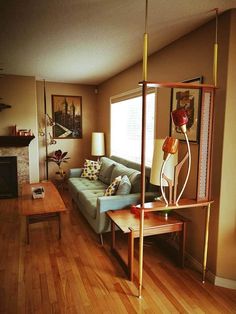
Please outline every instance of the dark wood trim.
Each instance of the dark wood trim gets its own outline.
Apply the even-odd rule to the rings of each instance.
[[[20,147],[29,146],[30,142],[36,137],[34,136],[0,136],[0,147]]]

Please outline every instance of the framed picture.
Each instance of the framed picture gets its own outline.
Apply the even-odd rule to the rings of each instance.
[[[74,96],[56,95],[52,95],[52,115],[54,123],[53,130],[53,137],[56,138],[65,139],[78,138],[82,138],[82,96]]]
[[[171,111],[181,108],[185,109],[188,117],[187,130],[189,141],[198,143],[199,139],[200,113],[201,91],[200,89],[174,88],[171,91]],[[172,119],[170,119],[170,134],[171,136],[180,140],[184,140],[184,136],[182,132],[173,124]],[[184,83],[201,84],[202,82],[202,77],[198,77],[190,80],[184,81]]]

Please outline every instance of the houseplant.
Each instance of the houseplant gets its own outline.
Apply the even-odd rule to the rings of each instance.
[[[61,176],[63,178],[65,176],[65,172],[61,164],[64,163],[68,162],[68,159],[70,159],[70,157],[67,157],[68,152],[63,152],[59,149],[54,152],[53,155],[49,156],[47,156],[48,161],[56,163],[58,167],[58,171],[55,173]]]

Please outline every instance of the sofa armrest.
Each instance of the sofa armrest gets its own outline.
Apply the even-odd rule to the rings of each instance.
[[[141,201],[141,194],[139,193],[133,193],[131,194],[124,195],[104,196],[98,197],[97,202],[97,208],[100,213],[110,210],[122,209],[123,208],[128,207],[133,204],[135,205],[140,203]],[[145,202],[149,202],[154,200],[155,194],[151,192],[146,192],[145,195]]]
[[[121,209],[127,207],[132,204],[136,204],[140,203],[140,193],[133,193],[131,194],[126,195],[122,195],[104,196],[98,197],[97,202],[97,206],[98,210],[100,213],[105,212],[109,210]]]
[[[82,173],[83,169],[84,168],[70,168],[68,174],[69,178],[76,177],[80,177]]]

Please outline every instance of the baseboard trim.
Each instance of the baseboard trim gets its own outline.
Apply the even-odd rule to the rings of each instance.
[[[236,281],[234,280],[228,279],[221,277],[217,276],[210,271],[208,269],[206,272],[206,279],[213,284],[217,286],[218,286],[235,290],[236,288]],[[191,255],[187,252],[185,250],[185,257],[189,264],[189,266],[199,272],[202,272],[202,264],[198,261]],[[176,242],[174,241],[168,241],[168,243],[172,246],[177,250],[178,250],[178,246]]]
[[[236,281],[234,280],[224,278],[217,276],[208,270],[206,273],[206,277],[209,281],[210,282],[217,286],[218,286],[231,289],[236,289]],[[197,271],[202,272],[202,266],[200,262],[199,262],[188,253],[186,252],[185,254],[190,266],[197,270]]]
[[[236,281],[234,280],[224,278],[216,276],[215,277],[215,285],[218,286],[224,287],[227,288],[236,290]]]

